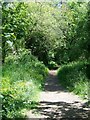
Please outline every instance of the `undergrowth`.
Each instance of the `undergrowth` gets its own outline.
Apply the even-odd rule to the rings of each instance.
[[[1,97],[3,102],[2,105],[2,117],[5,118],[25,117],[24,114],[26,109],[35,107],[37,102],[38,102],[39,93],[42,88],[43,88],[44,80],[48,73],[48,71],[46,67],[33,56],[28,52],[27,53],[26,51],[21,54],[12,56],[10,56],[7,58],[5,63],[2,67],[2,81],[1,94],[0,98]]]
[[[60,81],[60,85],[61,84],[67,89],[72,92],[72,91],[76,94],[80,95],[83,99],[88,99],[88,87],[89,77],[88,79],[87,74],[86,70],[87,72],[87,67],[86,67],[88,63],[87,62],[83,62],[77,61],[79,62],[73,62],[66,65],[63,65],[62,67],[58,69],[58,77]]]

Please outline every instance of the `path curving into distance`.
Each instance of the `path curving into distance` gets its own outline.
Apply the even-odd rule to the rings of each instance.
[[[76,95],[70,92],[69,92],[66,90],[59,84],[61,82],[59,82],[57,77],[56,74],[57,71],[55,70],[50,70],[49,73],[49,75],[46,80],[45,85],[45,90],[41,92],[40,97],[40,102],[37,108],[27,112],[27,115],[28,119],[33,118],[37,118],[37,120],[39,120],[43,118],[49,118],[51,120],[62,120],[60,119],[64,118],[64,120],[74,120],[72,119],[76,120],[78,119],[79,120],[84,120],[82,119],[90,120],[90,108],[88,108],[85,104],[86,101],[80,99],[79,96]]]

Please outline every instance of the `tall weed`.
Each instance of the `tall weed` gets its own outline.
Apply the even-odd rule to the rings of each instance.
[[[2,105],[2,115],[5,119],[5,117],[10,118],[21,117],[22,114],[21,113],[22,109],[29,108],[27,107],[31,108],[32,104],[33,103],[37,102],[39,97],[39,93],[42,88],[43,83],[44,85],[44,80],[47,75],[48,71],[46,67],[33,56],[28,52],[22,52],[24,53],[17,55],[19,56],[10,56],[7,58],[5,63],[2,68],[2,81],[1,94],[3,102]]]
[[[88,63],[84,61],[85,62],[81,62],[80,61],[76,62],[73,62],[66,65],[63,65],[60,69],[59,67],[58,73],[58,77],[60,81],[60,85],[61,84],[70,91],[72,91],[84,98],[87,98],[88,94],[88,82],[89,80],[86,74],[86,66]]]

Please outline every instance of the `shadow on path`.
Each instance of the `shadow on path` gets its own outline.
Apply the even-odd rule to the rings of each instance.
[[[37,108],[38,109],[33,110],[32,114],[35,115],[33,114],[38,114],[38,119],[39,118],[41,118],[37,120],[41,120],[43,118],[47,120],[47,119],[52,120],[84,120],[82,119],[86,120],[90,120],[90,108],[89,110],[88,106],[84,106],[85,104],[85,103],[74,95],[71,94],[60,85],[58,79],[56,75],[56,71],[50,71],[49,74],[48,78],[46,79],[45,88],[41,95],[40,102]],[[34,118],[37,118],[37,117],[34,116]]]
[[[56,75],[56,71],[54,70],[53,70],[49,72],[49,75],[47,79],[46,80],[45,84],[44,91],[55,92],[53,91],[57,92],[56,91],[58,92],[63,91],[68,91],[64,89],[59,83],[59,81]]]
[[[76,119],[80,120],[87,119],[85,120],[90,120],[89,117],[90,119],[90,111],[88,109],[84,108],[81,106],[78,107],[74,104],[79,103],[77,101],[73,103],[59,102],[51,102],[47,101],[49,102],[45,101],[41,101],[43,102],[40,102],[40,106],[41,106],[43,107],[38,107],[37,112],[38,110],[40,114],[46,116],[46,118],[49,118],[51,120],[55,119],[54,120],[60,119],[61,120],[62,117],[64,120],[74,120],[72,119],[78,120]]]

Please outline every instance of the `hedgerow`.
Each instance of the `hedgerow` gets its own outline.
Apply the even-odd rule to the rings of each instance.
[[[88,85],[89,79],[88,79],[86,71],[87,71],[87,67],[86,67],[88,63],[84,61],[85,62],[81,62],[80,61],[76,62],[73,62],[66,65],[63,65],[60,69],[59,67],[58,73],[58,77],[60,81],[61,84],[70,91],[72,92],[72,91],[77,94],[81,96],[83,98],[88,98]]]
[[[23,118],[23,113],[22,111],[28,108],[34,107],[35,105],[34,103],[38,101],[39,99],[38,100],[40,90],[41,90],[44,83],[44,80],[48,72],[46,67],[33,56],[28,52],[26,52],[26,51],[22,53],[22,56],[21,54],[17,56],[18,55],[10,56],[7,58],[5,63],[2,68],[2,80],[1,97],[3,102],[2,103],[2,117],[11,118],[18,117],[22,116]],[[33,102],[33,106],[32,104]]]

